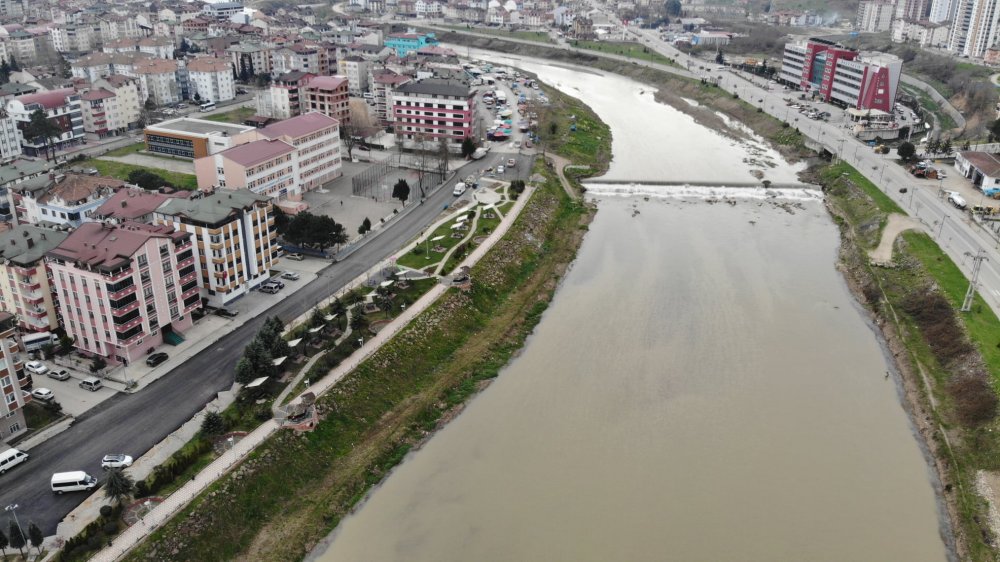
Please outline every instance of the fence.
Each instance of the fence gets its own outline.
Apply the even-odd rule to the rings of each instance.
[[[370,198],[380,201],[386,200],[392,196],[385,179],[395,167],[392,163],[390,158],[385,161],[374,163],[365,170],[352,178],[352,195]]]

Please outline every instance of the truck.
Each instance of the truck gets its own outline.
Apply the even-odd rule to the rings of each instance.
[[[471,158],[477,160],[482,158],[487,154],[488,150],[488,149],[481,147],[476,149]]]

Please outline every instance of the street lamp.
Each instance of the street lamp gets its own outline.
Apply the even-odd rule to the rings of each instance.
[[[18,503],[5,506],[5,511],[10,513],[13,517],[15,523],[22,537],[25,537],[25,535],[16,515],[16,511],[19,507]]]
[[[939,240],[943,232],[943,228],[945,221],[950,217],[946,213],[943,217],[940,222],[939,231],[937,237],[938,241]]]
[[[424,258],[430,260],[429,249],[429,241],[438,241],[444,238],[446,236],[441,235],[432,239],[425,239],[425,250],[426,258]]]

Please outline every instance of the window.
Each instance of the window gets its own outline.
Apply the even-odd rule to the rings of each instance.
[[[13,394],[9,394],[5,395],[7,405],[12,404],[16,402],[16,395],[12,393]]]
[[[146,266],[148,262],[147,261],[147,256],[144,254],[140,254],[137,258],[137,262],[140,267]]]
[[[0,379],[0,387],[4,387],[12,385],[10,376],[7,376]]]
[[[9,433],[12,434],[17,432],[21,430],[21,426],[19,422],[17,422],[9,426]]]

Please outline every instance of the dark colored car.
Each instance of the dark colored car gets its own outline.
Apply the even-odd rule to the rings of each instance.
[[[167,353],[163,352],[158,352],[150,355],[146,358],[146,364],[151,367],[154,367],[166,361],[169,357]]]
[[[227,318],[234,318],[238,315],[238,311],[232,311],[228,309],[223,308],[219,308],[214,311],[216,315]]]

